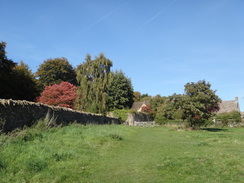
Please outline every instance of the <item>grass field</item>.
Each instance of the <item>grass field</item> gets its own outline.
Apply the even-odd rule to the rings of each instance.
[[[84,126],[76,124],[70,126],[45,129],[37,127],[10,134],[10,135],[0,135],[0,182],[91,182],[148,182],[204,182],[202,183],[211,182],[243,182],[244,178],[244,128],[205,129],[198,131],[176,130],[169,127],[147,127],[149,128],[112,125],[97,126],[93,125]]]

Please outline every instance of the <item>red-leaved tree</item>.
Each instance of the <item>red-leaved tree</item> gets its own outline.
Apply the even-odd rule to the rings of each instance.
[[[55,84],[50,86],[46,86],[44,90],[41,94],[41,96],[37,98],[37,102],[40,102],[45,104],[57,106],[70,108],[75,109],[75,100],[76,100],[78,96],[77,93],[77,87],[72,84],[68,82],[62,82],[59,84]]]

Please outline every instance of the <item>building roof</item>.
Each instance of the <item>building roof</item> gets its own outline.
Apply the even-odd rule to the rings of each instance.
[[[244,112],[241,112],[241,115],[243,119],[244,117]]]
[[[238,97],[235,97],[235,100],[226,101],[222,101],[219,105],[220,109],[218,112],[219,113],[230,112],[234,111],[238,111],[240,112],[239,102],[238,101]]]
[[[142,102],[134,102],[131,108],[132,109],[136,110],[137,111],[140,109],[143,104],[148,105],[150,105],[150,101],[144,101]]]

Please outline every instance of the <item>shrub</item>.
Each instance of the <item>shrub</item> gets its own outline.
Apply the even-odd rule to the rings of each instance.
[[[160,114],[156,114],[155,118],[154,119],[157,124],[162,125],[167,123],[168,119],[164,117],[164,116]]]
[[[157,124],[161,125],[170,124],[177,124],[177,125],[182,123],[182,120],[180,119],[175,118],[171,119],[166,118],[166,117],[161,114],[158,113],[155,117],[154,120]]]
[[[216,119],[221,121],[224,126],[227,126],[228,124],[228,122],[233,122],[240,123],[242,121],[240,112],[236,111],[231,111],[233,112],[228,112],[217,114]]]
[[[46,86],[44,91],[42,92],[40,97],[37,98],[37,102],[40,102],[45,104],[63,107],[66,107],[75,109],[75,104],[74,106],[75,101],[77,98],[77,87],[72,84],[68,82],[62,82],[59,84],[55,84],[51,86]]]
[[[127,120],[128,114],[130,111],[125,109],[117,109],[119,110],[115,110],[112,112],[114,116],[118,118],[123,122],[125,122]]]

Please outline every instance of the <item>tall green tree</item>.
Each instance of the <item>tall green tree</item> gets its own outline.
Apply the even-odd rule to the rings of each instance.
[[[162,106],[161,111],[162,115],[167,119],[171,120],[176,119],[178,120],[183,118],[184,121],[185,119],[182,115],[182,111],[184,110],[182,106],[183,106],[185,101],[184,102],[185,97],[184,99],[185,96],[181,94],[174,94],[171,96],[169,96],[165,103],[166,104]]]
[[[39,93],[34,75],[31,71],[28,66],[21,61],[19,65],[11,60],[7,58],[5,50],[6,44],[5,42],[1,42],[0,45],[0,98],[9,99],[9,98],[21,100],[27,100],[32,101],[37,97]]]
[[[15,98],[15,91],[13,90],[15,83],[16,82],[12,79],[17,77],[13,70],[13,68],[18,64],[7,58],[5,49],[6,47],[6,42],[0,42],[0,98]]]
[[[39,85],[43,88],[46,86],[52,85],[55,84],[59,84],[63,81],[65,81],[75,85],[77,85],[76,75],[76,71],[66,58],[62,57],[60,58],[48,59],[43,62],[39,67],[36,73],[37,78],[38,76],[38,81]]]
[[[15,81],[17,81],[15,84],[14,88],[16,88],[13,90],[17,91],[17,99],[33,101],[40,93],[39,88],[38,90],[37,80],[36,80],[34,75],[28,66],[28,65],[21,61],[20,63],[13,68],[16,77]]]
[[[79,84],[78,92],[78,96],[77,107],[78,109],[90,112],[99,113],[105,114],[108,110],[107,102],[109,97],[108,92],[108,87],[109,87],[112,80],[112,75],[110,70],[112,66],[112,62],[108,59],[101,53],[99,56],[92,60],[91,56],[88,54],[86,57],[85,62],[78,66],[77,71],[77,80]]]
[[[216,95],[216,91],[211,89],[211,84],[205,81],[206,80],[201,80],[196,83],[192,82],[185,85],[185,93],[182,95],[177,95],[175,94],[170,97],[170,102],[175,111],[177,110],[181,110],[181,118],[182,120],[186,120],[191,127],[196,128],[200,127],[202,125],[214,115],[214,112],[217,112],[219,109],[219,104],[222,100]]]
[[[113,73],[113,79],[111,83],[108,88],[109,99],[107,104],[109,108],[109,110],[120,109],[127,109],[131,107],[133,103],[133,99],[134,95],[133,88],[131,81],[128,77],[126,77],[124,73],[120,70],[121,71],[116,71]]]

